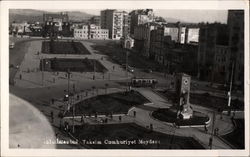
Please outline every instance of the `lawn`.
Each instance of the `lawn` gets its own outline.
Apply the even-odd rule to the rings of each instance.
[[[96,141],[100,141],[100,144],[87,144],[90,148],[99,149],[170,149],[170,145],[172,149],[204,149],[204,147],[191,137],[186,137],[174,136],[161,133],[152,131],[148,129],[142,127],[133,123],[129,123],[125,124],[115,124],[97,125],[93,125],[75,126],[75,135],[80,141],[85,140]],[[112,141],[125,141],[123,140],[131,141],[135,141],[134,143],[129,145],[125,143],[126,144],[104,144],[105,140]],[[139,143],[139,140],[149,141],[150,140],[155,142],[150,143],[146,145],[146,144]]]
[[[147,99],[138,92],[136,91],[131,91],[129,92],[123,92],[115,93],[104,95],[99,95],[95,97],[90,98],[76,104],[75,107],[75,111],[76,115],[81,115],[85,114],[89,115],[90,114],[92,115],[96,113],[99,114],[103,114],[107,115],[110,114],[127,113],[130,108],[134,106],[141,105],[150,101]],[[66,117],[68,115],[72,115],[72,109],[71,107],[70,112],[66,113]]]
[[[201,94],[197,94],[191,93],[190,96],[190,103],[214,109],[217,111],[221,109],[228,110],[228,99],[226,98],[218,97],[208,94],[210,93]],[[231,104],[231,108],[237,110],[244,110],[244,102],[241,101],[237,99],[232,99]],[[176,101],[175,94],[175,93],[167,91],[158,91],[161,93],[169,99],[175,102]]]
[[[224,138],[226,140],[238,149],[244,149],[245,147],[244,141],[245,139],[245,133],[244,129],[245,131],[244,119],[235,119],[236,129],[232,132],[226,135],[222,136],[222,138]]]
[[[96,42],[96,45],[92,45],[93,49],[97,51],[96,53],[100,54],[104,54],[109,56],[109,57],[112,61],[121,65],[125,63],[126,63],[126,50],[122,48],[121,47],[117,42],[109,41],[110,42],[106,42],[100,43],[101,42]],[[135,52],[129,51],[128,60],[128,62],[129,66],[130,66],[141,69],[151,69],[155,71],[163,72],[164,70],[163,66],[154,61],[142,56],[142,55],[137,52]]]
[[[177,119],[177,113],[169,109],[159,109],[155,111],[152,114],[153,117],[161,121],[169,122],[170,123],[174,123],[178,126],[198,125],[204,125],[209,119],[209,117],[201,114],[203,113],[195,112],[194,110],[193,117],[187,120],[183,119]]]
[[[40,61],[41,65],[43,61],[44,66],[43,70],[48,71],[60,71],[64,72],[68,71],[68,69],[73,72],[105,72],[109,71],[97,60],[91,59],[84,58],[86,59],[75,59],[57,58],[54,58],[50,59],[44,59]],[[51,66],[47,66],[48,63]]]
[[[43,41],[42,44],[42,53],[51,54],[91,54],[83,44],[79,42],[69,41],[52,41],[54,42],[48,41]]]

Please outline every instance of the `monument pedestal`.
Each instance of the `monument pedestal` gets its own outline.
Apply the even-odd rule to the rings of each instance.
[[[183,109],[178,112],[178,118],[185,119],[190,119],[193,115],[193,111],[190,106],[186,105],[187,106],[183,107]]]

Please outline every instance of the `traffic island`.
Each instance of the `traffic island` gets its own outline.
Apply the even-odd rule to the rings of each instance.
[[[75,126],[75,133],[72,135],[77,138],[80,144],[85,145],[91,149],[205,149],[202,145],[192,137],[183,137],[156,132],[151,129],[147,129],[138,125],[134,123],[124,123],[122,124],[118,124],[92,125],[86,124],[79,126]]]
[[[184,119],[178,118],[177,110],[173,108],[162,108],[152,112],[152,117],[156,119],[164,122],[171,123],[179,127],[204,127],[204,125],[206,125],[210,122],[210,118],[202,113],[201,112],[193,111],[193,116],[188,119]]]
[[[132,91],[124,92],[119,92],[110,94],[102,95],[98,95],[91,98],[86,99],[74,105],[75,109],[75,116],[80,116],[87,115],[85,116],[104,115],[123,114],[127,114],[129,109],[135,106],[142,105],[146,103],[150,103],[150,101],[139,93],[139,92],[131,90]],[[72,117],[73,113],[72,114],[73,108],[71,107],[69,111],[66,112],[64,116],[67,117]],[[97,94],[98,90],[94,89],[88,94]]]

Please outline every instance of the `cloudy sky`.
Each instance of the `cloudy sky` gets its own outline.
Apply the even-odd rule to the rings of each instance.
[[[167,18],[172,18],[177,19],[184,22],[191,22],[195,23],[202,22],[217,22],[226,23],[227,21],[227,10],[158,10],[154,9],[154,12],[156,16],[161,16]],[[80,11],[95,15],[100,15],[100,10],[94,9],[87,9],[83,10],[78,10],[76,11]],[[132,10],[127,9],[123,9],[128,12]],[[71,10],[66,10],[69,11]]]

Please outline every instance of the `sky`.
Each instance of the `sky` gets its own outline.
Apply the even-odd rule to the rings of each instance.
[[[161,16],[165,18],[172,18],[177,19],[183,22],[190,22],[195,23],[204,22],[208,22],[212,23],[213,22],[217,22],[226,23],[227,21],[227,10],[166,10],[154,9],[154,12],[156,16]],[[77,10],[75,11],[80,11],[95,15],[100,15],[100,10],[94,9],[87,9],[83,10]],[[125,11],[129,12],[132,11],[128,9],[124,9]],[[71,11],[69,10],[68,10],[66,11]]]

